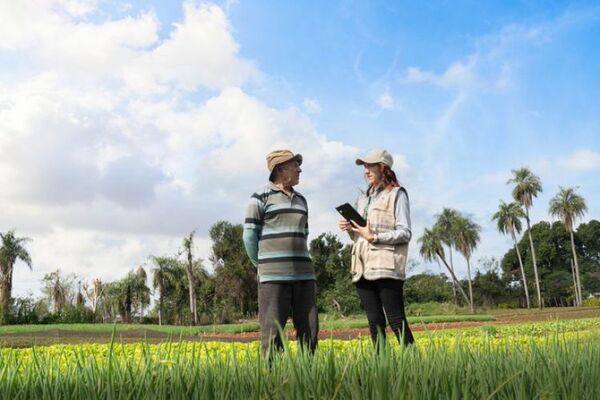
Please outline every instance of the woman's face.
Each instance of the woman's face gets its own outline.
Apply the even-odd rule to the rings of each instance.
[[[364,163],[365,173],[365,177],[369,186],[378,186],[382,181],[382,174],[381,169],[379,163],[372,164],[368,164]]]

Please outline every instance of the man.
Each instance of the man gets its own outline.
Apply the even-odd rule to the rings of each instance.
[[[302,156],[287,150],[277,150],[267,154],[267,166],[270,173],[269,183],[252,195],[246,213],[243,237],[246,252],[252,263],[257,267],[259,282],[258,287],[259,317],[263,353],[267,354],[272,347],[277,350],[283,350],[282,339],[279,330],[285,326],[287,319],[291,315],[296,330],[299,343],[314,352],[317,346],[318,334],[318,317],[316,305],[316,292],[315,275],[307,244],[308,228],[308,209],[306,199],[293,188],[299,183],[299,177],[301,172]]]

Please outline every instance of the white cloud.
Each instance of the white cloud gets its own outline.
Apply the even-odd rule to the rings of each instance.
[[[411,83],[427,83],[446,88],[468,88],[478,86],[478,78],[473,70],[477,59],[475,56],[471,56],[466,63],[460,62],[455,62],[449,65],[445,71],[440,74],[436,74],[432,72],[424,71],[416,67],[411,67],[407,69],[403,81]]]
[[[381,109],[386,110],[390,110],[394,108],[394,99],[390,93],[388,88],[386,91],[379,96],[378,100],[378,104]]]
[[[252,62],[238,57],[239,46],[232,35],[232,29],[223,10],[217,6],[206,3],[196,4],[190,1],[184,3],[184,21],[176,24],[169,37],[161,41],[158,36],[160,24],[155,13],[150,11],[120,19],[94,23],[80,17],[93,11],[95,2],[87,1],[47,1],[40,2],[40,7],[29,7],[26,3],[8,2],[0,3],[0,49],[20,49],[43,65],[46,72],[53,71],[71,80],[77,79],[81,82],[110,84],[112,79],[126,83],[128,88],[136,91],[166,93],[169,85],[188,91],[201,87],[215,89],[242,85],[249,79],[257,78],[259,74]]]
[[[588,150],[581,150],[568,157],[562,158],[559,162],[560,165],[566,168],[577,171],[590,171],[600,169],[600,153],[595,152]]]
[[[185,90],[193,90],[199,86],[215,89],[221,89],[232,86],[240,86],[250,78],[259,76],[252,62],[238,58],[239,46],[231,34],[231,28],[223,10],[218,6],[205,4],[197,6],[188,1],[184,6],[184,22],[175,25],[175,29],[166,40],[150,52],[145,53],[131,64],[124,67],[125,80],[134,87],[146,89],[151,88],[156,84],[173,84]]]
[[[505,185],[512,176],[510,172],[496,172],[492,173],[488,173],[481,176],[480,182],[486,185]]]
[[[321,112],[322,110],[319,101],[316,99],[309,98],[305,98],[303,102],[303,105],[306,112],[310,114],[317,114]]]
[[[312,231],[332,230],[338,217],[332,207],[357,195],[348,170],[361,174],[352,161],[358,150],[320,135],[307,114],[296,108],[275,109],[245,92],[242,85],[260,74],[250,61],[238,57],[239,48],[224,10],[211,4],[184,3],[184,18],[166,39],[158,39],[159,22],[154,12],[98,23],[80,17],[94,14],[94,2],[46,2],[33,12],[29,21],[22,6],[1,4],[0,45],[13,56],[31,60],[30,74],[17,80],[0,81],[0,208],[3,212],[0,231],[15,227],[18,234],[34,238],[30,245],[35,269],[34,273],[18,273],[15,278],[15,294],[38,288],[42,275],[58,268],[90,278],[114,279],[144,262],[149,254],[175,253],[184,235],[197,228],[198,254],[206,259],[209,251],[208,226],[219,220],[242,221],[247,201],[254,190],[267,181],[265,154],[275,148],[289,148],[304,155],[303,174],[299,189],[309,197]],[[306,112],[316,112],[320,106],[315,99],[306,99]],[[185,96],[196,89],[207,90],[202,99]],[[2,24],[9,21],[21,21],[16,24]]]

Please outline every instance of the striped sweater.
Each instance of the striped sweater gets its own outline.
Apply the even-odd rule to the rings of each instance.
[[[306,200],[299,192],[293,191],[291,198],[273,184],[269,183],[251,196],[246,212],[243,237],[246,251],[252,263],[258,267],[259,282],[315,280],[315,275],[307,244],[308,228],[308,208]]]

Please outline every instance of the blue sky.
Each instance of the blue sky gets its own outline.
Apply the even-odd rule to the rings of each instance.
[[[563,186],[577,186],[589,204],[588,218],[600,219],[600,106],[600,81],[600,7],[593,2],[473,1],[437,2],[329,1],[132,2],[81,0],[43,0],[34,12],[8,0],[0,3],[0,184],[11,189],[0,192],[0,231],[14,228],[31,238],[35,272],[22,271],[15,277],[15,293],[36,292],[42,275],[57,268],[89,278],[116,279],[137,265],[148,265],[147,256],[174,253],[185,233],[198,229],[198,254],[206,259],[210,253],[209,226],[220,219],[240,222],[247,196],[265,180],[264,154],[275,147],[288,147],[305,154],[304,172],[299,189],[309,198],[313,234],[335,230],[334,205],[354,198],[363,181],[352,159],[373,147],[385,147],[396,156],[396,171],[410,192],[415,240],[443,207],[453,207],[471,216],[483,227],[482,241],[474,257],[501,257],[510,245],[490,221],[500,199],[510,200],[510,188],[505,184],[511,170],[526,165],[543,180],[544,190],[532,209],[533,220],[547,219],[548,200]],[[421,264],[416,271],[438,269],[419,260],[414,242],[410,255]],[[459,276],[466,268],[458,262]]]

